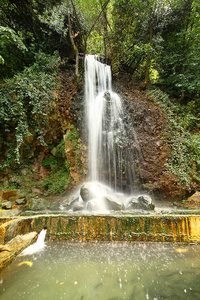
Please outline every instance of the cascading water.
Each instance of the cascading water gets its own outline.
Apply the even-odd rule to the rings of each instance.
[[[39,252],[43,250],[45,246],[45,238],[47,230],[46,229],[42,229],[42,230],[38,236],[37,241],[33,244],[28,247],[24,250],[23,251],[20,255],[21,256],[31,255],[35,253]]]
[[[104,64],[99,61],[97,56],[90,55],[86,55],[85,60],[85,99],[87,130],[88,141],[89,171],[88,182],[81,187],[80,196],[74,195],[75,196],[71,202],[67,204],[69,208],[75,211],[90,211],[107,212],[126,209],[144,208],[151,209],[154,207],[149,198],[140,197],[136,198],[132,196],[135,191],[133,188],[138,178],[135,174],[138,168],[139,156],[141,152],[137,140],[137,136],[127,113],[124,114],[122,102],[118,94],[112,91],[112,87],[111,70],[110,66]],[[130,193],[125,195],[124,191]],[[127,131],[130,138],[127,138]]]
[[[122,171],[122,164],[120,144],[124,136],[123,111],[122,103],[120,97],[112,91],[112,87],[111,70],[110,66],[101,63],[96,56],[87,55],[85,59],[85,87],[86,109],[86,115],[88,132],[89,148],[89,174],[91,181],[106,182],[110,184],[114,181],[112,185],[116,188],[117,182],[117,178]]]

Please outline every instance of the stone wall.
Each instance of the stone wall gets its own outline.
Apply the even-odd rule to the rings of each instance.
[[[43,228],[47,228],[47,239],[58,239],[74,241],[129,241],[162,242],[200,242],[200,216],[150,216],[89,216],[67,215],[40,215],[42,216],[30,217],[26,217],[9,221],[0,226],[0,230],[1,244],[5,243],[13,237],[19,234],[24,234],[33,231],[40,232]]]

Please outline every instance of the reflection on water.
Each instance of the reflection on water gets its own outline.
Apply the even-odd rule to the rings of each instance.
[[[134,299],[138,300],[149,299],[196,299],[200,299],[200,288],[199,284],[200,274],[200,245],[169,244],[149,243],[120,243],[116,242],[88,243],[54,242],[47,242],[47,247],[40,253],[35,254],[31,256],[19,257],[6,269],[2,271],[0,285],[1,290],[0,295],[0,300],[23,299],[29,300],[40,299],[68,299],[72,300],[77,299],[83,300],[96,299],[108,300],[127,299]],[[34,263],[29,265],[28,261]],[[21,264],[24,260],[26,263]]]

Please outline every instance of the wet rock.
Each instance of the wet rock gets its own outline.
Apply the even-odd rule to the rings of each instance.
[[[82,203],[79,203],[75,204],[75,205],[73,209],[73,211],[82,211],[85,207],[86,206]]]
[[[93,200],[89,200],[87,203],[86,208],[88,211],[97,211],[98,209],[98,205],[96,200],[92,199]]]
[[[64,208],[69,210],[74,208],[74,207],[79,201],[79,197],[75,196],[72,196],[68,199],[70,200],[66,203],[63,203],[63,206]]]
[[[155,207],[153,203],[151,198],[150,197],[146,195],[142,195],[137,198],[135,197],[131,197],[129,200],[127,206],[126,204],[126,209],[131,210],[139,209],[146,210],[153,210]]]
[[[112,100],[111,99],[111,96],[109,91],[105,91],[104,96],[104,98],[108,101]]]
[[[146,195],[142,195],[144,196],[140,196],[138,197],[138,201],[140,205],[141,210],[142,209],[149,210],[154,210],[155,206],[152,201],[151,197],[150,197]]]
[[[84,202],[86,202],[94,198],[94,194],[92,190],[92,185],[89,183],[84,184],[81,188],[80,192],[81,198],[82,198]]]
[[[27,202],[25,197],[23,198],[16,199],[15,203],[18,205],[25,205]]]
[[[127,205],[126,204],[126,209],[130,210],[134,209],[132,210],[136,209],[140,209],[141,208],[140,203],[139,203],[137,198],[133,197],[129,200],[129,201]]]
[[[12,209],[12,203],[9,201],[4,201],[3,203],[2,201],[1,207],[2,205],[2,209],[4,209],[8,210]]]
[[[119,201],[119,200],[112,197],[106,195],[104,198],[105,201],[107,205],[109,210],[123,210],[125,209],[124,204]]]
[[[34,242],[37,236],[37,234],[36,232],[32,232],[24,235],[19,235],[14,238],[8,242],[5,246],[8,250],[6,251],[2,251],[0,254],[0,270],[4,268],[6,266],[24,249],[30,245]]]

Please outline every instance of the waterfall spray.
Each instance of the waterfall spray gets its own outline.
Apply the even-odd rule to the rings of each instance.
[[[80,195],[75,197],[69,205],[69,209],[77,211],[107,212],[127,209],[153,209],[150,197],[139,197],[133,196],[135,179],[135,173],[135,159],[139,161],[136,149],[141,153],[140,148],[137,142],[137,137],[128,114],[124,114],[122,101],[119,96],[112,89],[112,83],[111,70],[110,66],[104,64],[99,61],[97,56],[90,55],[86,55],[85,60],[85,114],[87,126],[89,169],[88,182],[83,185],[80,190]],[[132,140],[127,138],[127,128]],[[129,195],[122,192],[128,191]]]
[[[120,97],[112,91],[112,87],[111,70],[110,66],[101,63],[96,56],[88,55],[85,58],[85,88],[86,110],[87,127],[88,131],[89,165],[89,174],[91,181],[105,182],[111,184],[112,178],[113,178],[115,188],[117,184],[117,169],[122,169],[119,167],[121,154],[120,147],[120,142],[124,136],[123,111],[122,103]]]

